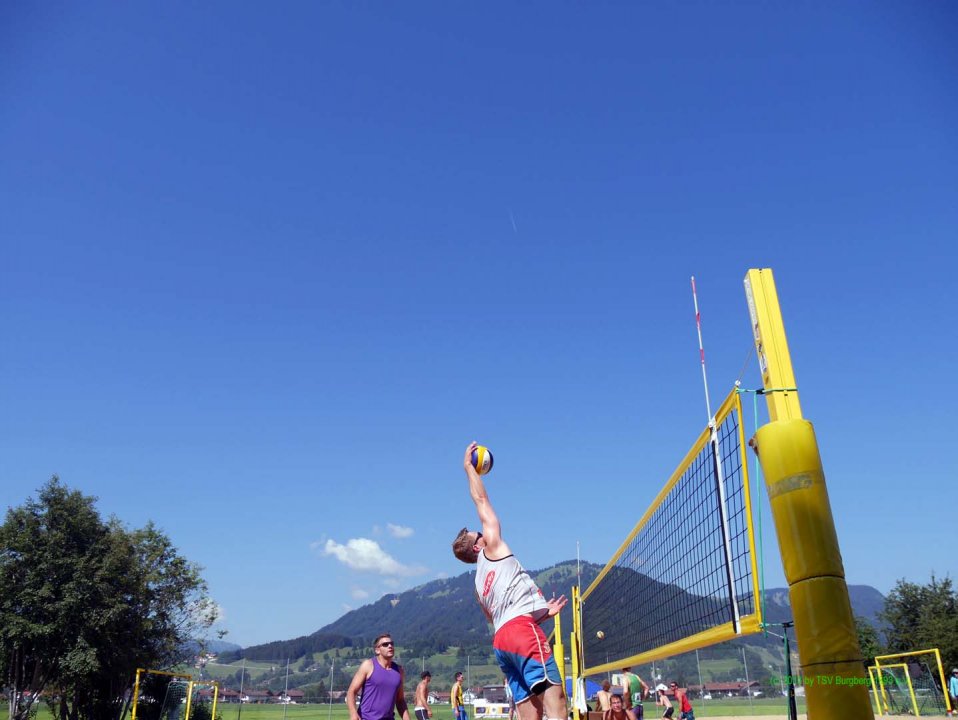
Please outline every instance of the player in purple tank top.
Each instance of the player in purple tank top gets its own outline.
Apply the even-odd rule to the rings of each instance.
[[[399,712],[402,720],[410,720],[408,709],[403,689],[404,672],[401,666],[393,662],[395,647],[390,634],[381,634],[374,642],[374,657],[363,661],[353,678],[347,691],[346,700],[351,720],[393,720],[395,711]],[[362,696],[357,709],[356,696],[361,692]]]

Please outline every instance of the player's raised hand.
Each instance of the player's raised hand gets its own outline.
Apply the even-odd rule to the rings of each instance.
[[[558,614],[566,605],[568,601],[565,595],[563,595],[558,598],[553,597],[553,598],[547,601],[548,613],[548,617],[553,617]]]
[[[475,468],[472,464],[472,453],[478,446],[478,442],[474,441],[467,446],[464,457],[464,468],[468,474],[471,470],[474,474],[476,472]]]

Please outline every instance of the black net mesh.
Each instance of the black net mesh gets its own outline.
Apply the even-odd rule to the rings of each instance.
[[[726,624],[733,629],[733,594],[737,600],[739,616],[755,613],[749,534],[750,519],[746,511],[744,455],[739,436],[740,408],[736,401],[725,415],[717,419],[717,444],[724,485],[733,583],[730,587],[712,443],[707,441],[601,581],[584,596],[582,615],[585,669],[647,653],[700,632]]]

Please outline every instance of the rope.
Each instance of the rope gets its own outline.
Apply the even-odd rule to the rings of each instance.
[[[749,344],[749,349],[746,355],[746,357],[739,375],[736,381],[736,387],[740,384],[742,378],[747,368],[752,355],[755,349],[753,344]]]
[[[755,472],[754,470],[756,488],[755,495],[757,499],[758,511],[757,521],[758,533],[759,576],[760,588],[760,607],[763,620],[766,616],[765,600],[766,594],[764,566],[763,532],[762,525],[762,504],[761,489],[763,484],[759,459],[755,452]],[[754,429],[758,429],[758,391],[753,396],[753,415]],[[763,636],[767,636],[763,623]]]

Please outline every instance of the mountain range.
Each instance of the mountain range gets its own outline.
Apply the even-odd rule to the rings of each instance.
[[[279,658],[298,658],[335,648],[368,648],[376,635],[389,631],[405,651],[414,655],[444,652],[449,646],[457,646],[467,651],[474,648],[479,652],[489,652],[491,630],[474,596],[474,573],[467,571],[459,576],[431,581],[402,593],[385,595],[377,601],[351,611],[309,635],[252,646],[220,655],[222,663],[241,659],[269,661]],[[586,589],[603,567],[594,563],[568,561],[530,573],[546,597],[568,595],[573,584]],[[849,594],[854,614],[878,627],[878,614],[884,606],[884,596],[875,588],[865,585],[849,585]],[[772,588],[765,591],[765,622],[772,624],[792,619],[787,588]],[[561,612],[562,635],[566,636],[572,627],[571,604]],[[761,645],[773,639],[754,636],[742,642]],[[674,587],[661,586],[663,592],[684,592]]]

